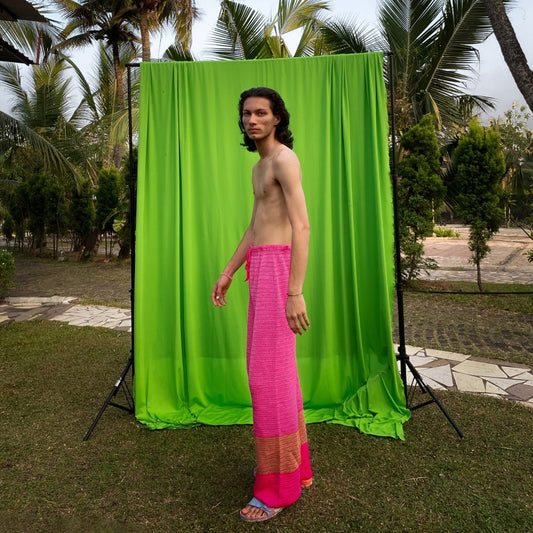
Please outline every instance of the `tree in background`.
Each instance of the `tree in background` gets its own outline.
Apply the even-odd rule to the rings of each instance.
[[[379,4],[378,13],[381,35],[387,46],[382,46],[382,50],[388,49],[394,53],[396,98],[399,104],[397,122],[400,134],[428,113],[433,115],[439,130],[444,126],[459,122],[462,109],[466,107],[486,110],[494,106],[489,98],[467,94],[466,87],[479,62],[477,47],[493,32],[482,0],[382,0]],[[507,5],[510,0],[503,0]]]
[[[31,232],[32,236],[32,250],[38,250],[41,255],[46,245],[46,235],[51,233],[54,237],[53,253],[55,258],[57,251],[58,237],[66,228],[66,224],[65,215],[66,211],[64,195],[61,187],[55,178],[50,175],[45,173],[33,175],[23,183],[23,188],[28,206],[28,228]]]
[[[65,18],[69,21],[60,35],[61,41],[55,45],[55,49],[64,50],[69,48],[86,46],[94,41],[103,41],[112,52],[114,72],[113,89],[115,111],[119,112],[125,110],[124,67],[121,58],[121,48],[135,49],[135,44],[140,40],[135,31],[136,13],[135,9],[128,0],[83,0],[79,2],[72,0],[56,0],[58,7]],[[120,166],[122,155],[122,146],[115,145],[113,159],[115,166]]]
[[[8,96],[12,103],[12,116],[0,111],[0,155],[3,159],[3,164],[9,165],[9,160],[15,154],[26,153],[26,159],[39,159],[41,167],[39,171],[46,171],[58,176],[76,180],[79,176],[78,168],[71,163],[70,156],[76,145],[71,141],[76,131],[73,109],[71,102],[71,82],[66,71],[68,66],[62,58],[52,58],[44,64],[33,66],[28,75],[23,78],[18,67],[11,64],[0,64],[0,81],[2,85],[2,94]]]
[[[9,289],[13,284],[12,279],[14,275],[15,271],[15,265],[13,255],[9,252],[5,250],[0,250],[0,301],[2,301],[7,294]]]
[[[98,187],[96,194],[96,225],[99,231],[104,233],[105,237],[106,256],[108,255],[107,242],[107,238],[112,236],[114,232],[113,224],[117,209],[119,200],[119,171],[114,167],[107,169],[102,169],[99,174]]]
[[[14,235],[15,227],[13,219],[8,210],[4,215],[3,219],[2,228],[2,232],[4,235],[8,247]]]
[[[472,254],[471,261],[476,267],[479,292],[483,291],[481,279],[481,261],[490,253],[490,248],[487,243],[499,229],[503,219],[503,211],[500,206],[502,194],[501,180],[505,172],[505,160],[500,143],[500,136],[495,130],[482,127],[476,118],[470,122],[468,133],[462,136],[453,155],[453,162],[455,169],[455,173],[449,185],[455,204],[456,213],[464,223],[470,226],[470,231],[468,244]]]
[[[502,183],[504,191],[505,221],[507,225],[512,223],[520,225],[526,221],[533,209],[533,199],[529,191],[533,189],[533,133],[528,127],[528,121],[531,115],[525,106],[518,107],[518,103],[514,103],[511,109],[505,112],[503,118],[494,119],[490,120],[490,126],[500,134],[501,142],[506,164],[506,170]]]
[[[190,48],[192,39],[192,22],[199,16],[193,0],[131,0],[137,14],[142,46],[142,59],[145,63],[151,61],[150,40],[150,32],[161,30],[164,25],[172,25],[176,34],[175,46],[179,46],[185,53],[190,52]]]
[[[300,41],[292,55],[303,56],[390,50],[393,54],[395,66],[394,73],[397,130],[400,136],[429,112],[433,115],[439,128],[460,122],[465,109],[472,111],[476,109],[486,110],[494,106],[490,98],[468,94],[467,85],[479,62],[477,47],[493,32],[483,0],[382,0],[378,5],[378,28],[372,28],[353,19],[334,18],[329,16],[330,2],[305,0],[279,0],[277,14],[270,20],[249,6],[227,0],[223,0],[220,12],[209,50],[215,59],[247,59],[285,57],[291,56],[284,35],[298,28],[302,33]],[[512,0],[502,0],[507,6]]]
[[[78,252],[87,249],[87,241],[92,233],[95,222],[95,212],[93,200],[93,192],[89,180],[85,180],[77,188],[73,188],[70,205],[70,227],[73,233],[73,250]]]
[[[132,243],[131,235],[133,214],[131,208],[131,200],[132,194],[136,196],[136,183],[138,156],[138,151],[135,147],[132,151],[132,158],[133,167],[131,167],[129,157],[125,162],[122,168],[119,183],[119,201],[114,225],[114,229],[118,235],[120,247],[118,259],[127,259],[130,255]]]
[[[402,254],[402,278],[407,281],[411,281],[419,276],[421,270],[435,269],[436,265],[434,261],[423,257],[424,247],[423,242],[424,238],[432,235],[434,226],[434,213],[441,206],[445,193],[445,189],[440,174],[440,153],[438,145],[432,116],[428,114],[424,116],[420,122],[405,133],[400,141],[401,147],[405,154],[398,164],[399,183],[398,188],[400,243]]]

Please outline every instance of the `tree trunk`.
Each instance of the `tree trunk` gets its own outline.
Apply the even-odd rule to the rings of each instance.
[[[142,62],[150,62],[151,58],[150,39],[148,27],[148,14],[145,10],[141,10],[139,14],[140,16],[140,26],[142,49]]]
[[[83,251],[81,255],[81,260],[87,260],[95,256],[98,252],[100,241],[101,234],[98,228],[93,228],[86,241],[84,247]]]
[[[480,253],[477,249],[473,253],[473,261],[476,267],[477,281],[478,289],[480,293],[483,292],[482,282],[481,271],[481,262],[482,258]]]
[[[117,111],[121,111],[125,109],[125,101],[123,77],[123,70],[120,61],[119,49],[118,44],[114,42],[112,45],[113,60],[115,77],[115,90]],[[115,145],[113,148],[113,161],[116,168],[120,168],[123,150],[123,145]]]
[[[499,43],[505,61],[513,77],[518,88],[524,97],[529,108],[533,111],[533,72],[529,67],[527,60],[508,17],[502,0],[484,0],[488,15],[496,37]]]

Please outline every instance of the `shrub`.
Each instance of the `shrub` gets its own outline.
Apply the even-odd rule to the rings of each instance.
[[[433,220],[435,211],[442,203],[445,191],[440,174],[440,154],[433,121],[431,115],[425,115],[420,122],[405,133],[400,142],[404,155],[398,164],[398,172],[399,176],[398,191],[400,245],[403,258],[401,263],[402,279],[408,282],[418,278],[422,270],[438,268],[434,260],[425,260],[423,256],[424,248],[423,239],[432,235],[434,224]]]
[[[12,280],[15,270],[15,265],[13,255],[9,252],[4,250],[0,250],[0,299],[3,299],[7,294],[9,289],[13,284]]]
[[[433,231],[436,237],[447,237],[458,238],[460,237],[460,233],[450,228],[447,228],[435,227]]]

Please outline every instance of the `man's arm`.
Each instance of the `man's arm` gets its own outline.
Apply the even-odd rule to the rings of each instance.
[[[289,325],[294,332],[301,335],[310,325],[307,315],[305,301],[303,295],[303,287],[307,266],[310,228],[302,185],[300,164],[295,153],[285,149],[279,154],[274,163],[274,173],[282,189],[292,230],[291,255],[291,261],[286,310],[286,314]]]
[[[245,262],[249,248],[252,244],[253,237],[252,232],[256,209],[255,200],[250,224],[246,230],[241,240],[229,262],[227,264],[213,288],[211,298],[214,305],[221,307],[227,304],[226,292],[229,288],[234,274],[242,265]]]

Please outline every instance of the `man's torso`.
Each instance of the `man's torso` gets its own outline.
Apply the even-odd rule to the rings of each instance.
[[[252,228],[254,245],[280,244],[291,244],[292,231],[285,198],[282,188],[275,174],[275,162],[282,150],[291,150],[282,144],[272,156],[258,161],[255,165],[252,172],[252,178],[255,206],[256,210]]]

